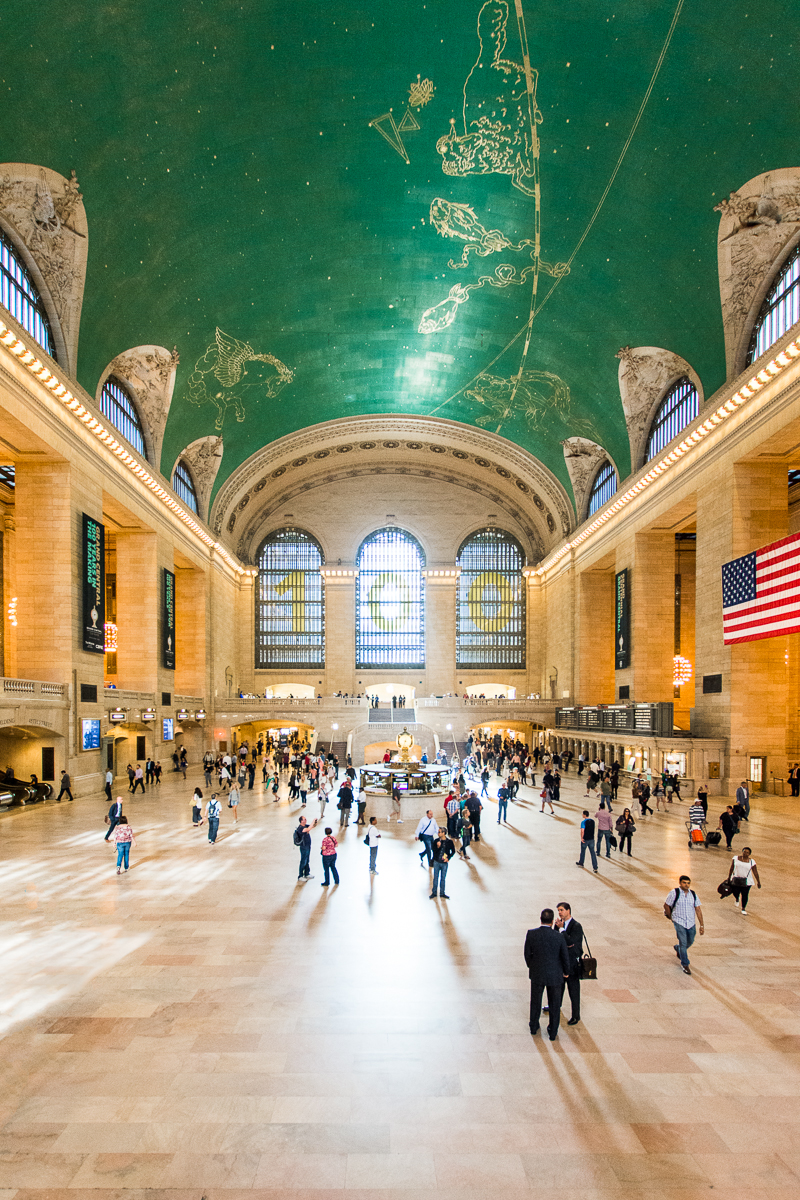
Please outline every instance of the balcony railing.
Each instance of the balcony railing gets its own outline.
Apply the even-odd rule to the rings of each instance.
[[[10,695],[30,697],[48,700],[61,700],[67,697],[67,689],[66,685],[55,683],[7,677],[3,677],[3,692]]]

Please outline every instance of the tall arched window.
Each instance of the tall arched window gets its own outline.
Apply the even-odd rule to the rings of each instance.
[[[615,470],[611,463],[607,461],[599,469],[593,483],[589,497],[588,508],[588,515],[591,515],[608,502],[617,491],[617,478]]]
[[[194,513],[198,515],[199,511],[197,494],[189,468],[182,459],[179,459],[172,476],[172,487],[175,492]]]
[[[699,404],[698,394],[694,385],[687,377],[683,377],[671,387],[660,404],[652,423],[647,446],[645,461],[649,461],[657,454],[697,417]]]
[[[798,246],[782,270],[766,297],[754,326],[747,358],[748,365],[761,356],[800,320],[800,246]]]
[[[114,376],[109,376],[103,386],[100,399],[100,410],[112,424],[143,458],[147,458],[146,452],[143,427],[135,406],[123,385]]]
[[[412,535],[397,528],[385,528],[375,532],[363,542],[358,554],[356,645],[356,668],[406,667],[411,668],[423,667],[425,663],[424,610],[424,554],[420,545]]]
[[[7,235],[0,227],[0,302],[18,322],[52,358],[56,358],[54,339],[42,300],[27,270],[22,263]]]
[[[323,584],[320,568],[324,561],[320,546],[310,535],[300,530],[287,528],[270,534],[260,548],[257,558],[258,571],[256,605],[255,663],[257,669],[320,667],[325,663],[325,641]]]
[[[525,596],[522,569],[525,564],[525,556],[519,543],[510,534],[494,529],[486,529],[473,534],[460,547],[457,562],[460,569],[457,610],[456,659],[458,668],[483,667],[525,668]]]

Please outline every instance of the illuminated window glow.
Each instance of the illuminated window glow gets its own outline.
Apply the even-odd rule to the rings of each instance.
[[[121,383],[110,375],[103,385],[100,400],[100,410],[142,457],[146,458],[144,432],[139,416],[131,399]]]
[[[356,665],[358,669],[389,667],[423,667],[425,662],[424,597],[424,556],[421,546],[410,534],[396,528],[385,528],[375,532],[362,544],[358,556],[356,640]]]
[[[52,358],[56,358],[53,336],[43,303],[26,268],[25,268],[4,231],[0,227],[0,302],[18,322]]]
[[[175,468],[172,479],[172,488],[178,496],[195,514],[199,514],[198,500],[191,474],[183,460],[179,460]]]
[[[590,494],[588,506],[588,515],[592,515],[607,503],[617,491],[617,480],[616,473],[610,462],[606,462],[600,468],[595,478]]]
[[[282,529],[271,534],[262,545],[257,557],[255,663],[257,669],[281,667],[299,668],[325,665],[325,644],[323,582],[320,569],[324,561],[321,548],[309,534],[295,529]]]
[[[659,453],[687,426],[697,417],[699,401],[697,390],[688,378],[683,377],[670,388],[659,407],[651,427],[645,461],[649,461]]]
[[[748,365],[765,353],[768,349],[783,337],[793,325],[800,321],[800,246],[798,246],[780,273],[765,299],[754,327],[747,358]]]
[[[460,571],[457,606],[457,668],[496,667],[525,668],[525,597],[522,570],[525,564],[525,556],[519,543],[510,535],[500,530],[486,529],[474,534],[462,544],[457,558]]]

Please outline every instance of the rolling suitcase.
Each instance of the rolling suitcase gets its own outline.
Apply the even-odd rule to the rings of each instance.
[[[706,837],[706,845],[711,846],[716,846],[720,844],[722,835],[720,831],[710,831]]]

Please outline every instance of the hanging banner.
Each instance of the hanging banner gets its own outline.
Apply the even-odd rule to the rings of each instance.
[[[87,652],[103,654],[105,649],[105,591],[104,526],[84,513],[82,519],[83,567],[82,608],[82,649]]]
[[[162,664],[165,669],[175,670],[175,577],[174,573],[165,568],[163,574],[162,643]]]
[[[630,666],[630,614],[628,568],[616,573],[615,610],[615,670],[621,670]]]

